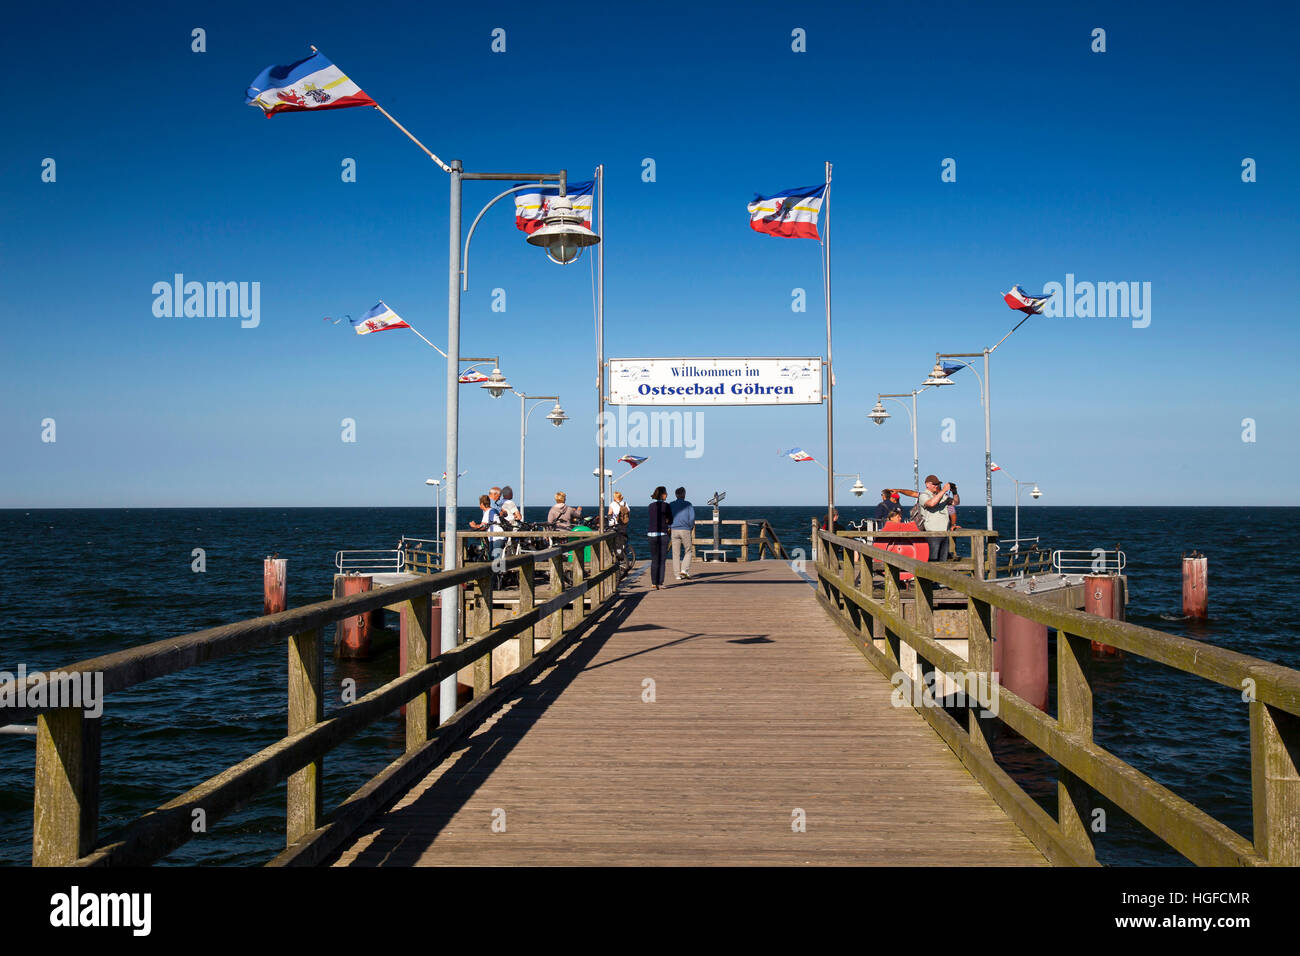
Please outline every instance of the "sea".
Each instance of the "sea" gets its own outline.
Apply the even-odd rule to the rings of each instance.
[[[433,508],[176,508],[172,509],[0,509],[0,623],[0,671],[54,669],[117,650],[257,616],[262,610],[262,558],[274,554],[288,559],[288,605],[296,607],[330,597],[336,550],[394,548],[401,536],[434,537]],[[1300,636],[1289,546],[1300,534],[1300,508],[1216,507],[1064,507],[1035,504],[1020,509],[1020,533],[1052,549],[1123,549],[1128,565],[1131,622],[1300,668]],[[109,696],[105,706],[102,749],[100,838],[279,739],[286,729],[285,649],[274,647],[218,661]],[[1095,689],[1095,736],[1100,744],[1249,839],[1251,835],[1248,710],[1241,693],[1133,656],[1098,664]],[[258,865],[284,848],[283,784],[173,852],[163,865]],[[27,866],[31,858],[34,737],[0,734],[0,865]],[[352,739],[325,759],[325,807],[335,806],[403,752],[403,724],[394,716]],[[1094,835],[1099,861],[1109,865],[1179,865],[1187,862],[1106,801],[1098,801],[1103,829]],[[1028,792],[1054,813],[1055,765],[1005,729],[996,742],[998,759]],[[823,512],[819,505],[731,507],[723,502],[722,519],[768,519],[787,548],[808,546],[810,518]],[[1200,622],[1181,619],[1181,557],[1197,549],[1209,559],[1209,618]],[[327,687],[353,677],[359,696],[395,677],[399,663],[394,650],[367,662],[326,662]],[[869,516],[875,504],[839,504],[842,519],[850,522]],[[1005,537],[1012,537],[1013,509],[996,507],[995,526]],[[983,528],[984,508],[960,507],[960,524]],[[633,510],[632,541],[644,541],[645,507]],[[529,520],[544,520],[546,508],[528,508]],[[478,512],[461,508],[462,523]]]

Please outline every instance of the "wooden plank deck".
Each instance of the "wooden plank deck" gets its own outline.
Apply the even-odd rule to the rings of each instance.
[[[610,615],[539,679],[523,690],[390,810],[372,820],[334,865],[756,865],[763,864],[1044,865],[1043,857],[914,710],[890,705],[890,683],[862,658],[816,602],[812,589],[780,561],[695,567],[695,580],[652,592],[645,573],[623,585],[624,595]],[[792,830],[796,810],[804,811],[806,833]],[[654,681],[654,702],[643,701],[646,679]]]

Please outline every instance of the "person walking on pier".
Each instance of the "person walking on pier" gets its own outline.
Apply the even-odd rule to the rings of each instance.
[[[935,475],[928,475],[925,481],[925,490],[892,489],[903,495],[917,498],[920,515],[919,525],[923,531],[947,531],[949,527],[949,516],[947,507],[950,496],[950,486],[941,483]],[[948,537],[930,537],[930,561],[945,561],[948,555]]]
[[[662,588],[669,532],[672,518],[670,508],[666,501],[667,493],[665,486],[658,486],[651,495],[652,499],[648,511],[648,533],[650,548],[650,567],[652,587],[657,590]]]
[[[695,521],[695,513],[692,503],[687,500],[685,488],[680,486],[675,492],[676,499],[669,505],[671,516],[670,526],[672,558],[676,580],[690,579],[689,570],[693,556],[693,533]],[[679,550],[685,554],[683,559],[679,554]]]

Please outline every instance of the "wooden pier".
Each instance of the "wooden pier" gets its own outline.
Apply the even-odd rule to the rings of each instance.
[[[509,557],[504,568],[475,564],[134,648],[65,667],[62,673],[100,673],[106,695],[147,682],[273,645],[286,650],[286,734],[267,747],[101,838],[99,831],[101,722],[75,707],[42,701],[0,707],[0,724],[37,721],[33,864],[95,866],[152,864],[193,838],[196,815],[211,824],[286,781],[285,848],[270,865],[564,864],[1095,864],[1091,807],[1099,793],[1190,861],[1214,865],[1300,865],[1300,672],[1260,659],[1078,610],[1064,602],[998,585],[991,532],[960,532],[974,548],[960,561],[926,564],[850,535],[812,530],[810,555],[789,547],[789,559],[695,565],[696,579],[653,592],[614,561],[614,532],[577,533],[547,549]],[[1090,647],[1099,644],[1181,671],[1201,693],[1207,682],[1229,688],[1250,712],[1252,834],[1238,834],[1093,740]],[[383,607],[398,609],[406,652],[403,672],[360,699],[325,712],[324,629]],[[988,679],[989,698],[939,701],[919,688],[992,676],[998,613],[1040,624],[1055,633],[1056,703],[1049,712]],[[372,724],[392,722],[404,705],[405,752],[335,808],[322,806],[322,777],[334,748]],[[1056,813],[1035,802],[998,763],[990,743],[1003,725],[1040,750],[1058,766]],[[453,651],[430,649],[431,598],[459,594],[460,642]],[[440,683],[458,676],[473,683],[469,701],[440,725],[428,709]],[[778,555],[787,551],[761,531],[750,543]],[[504,602],[492,589],[503,569],[514,590]],[[16,687],[0,687],[0,701],[21,700]]]
[[[691,581],[651,592],[643,575],[624,590],[601,623],[547,673],[519,692],[437,769],[423,778],[392,809],[372,819],[336,862],[342,866],[645,864],[728,865],[783,864],[1044,865],[1044,858],[913,709],[891,706],[891,683],[867,664],[818,605],[813,588],[784,561],[696,565]]]

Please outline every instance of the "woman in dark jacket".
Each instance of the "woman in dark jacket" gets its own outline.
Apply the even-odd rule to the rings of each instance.
[[[652,495],[652,500],[649,506],[648,527],[650,550],[650,569],[653,589],[660,589],[663,582],[668,545],[671,514],[666,500],[667,492],[665,486],[657,486]]]

